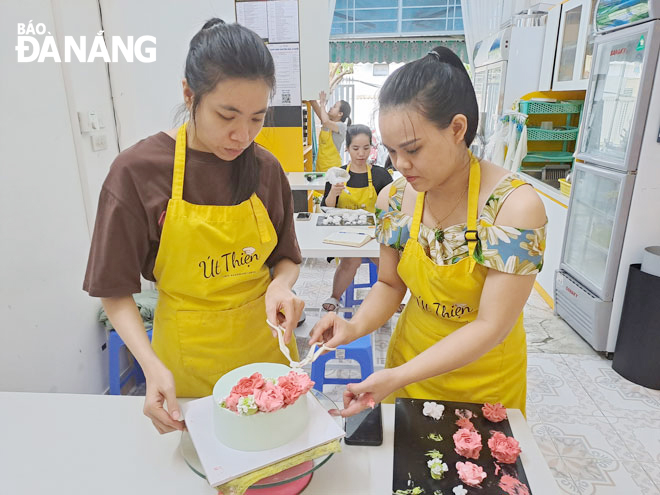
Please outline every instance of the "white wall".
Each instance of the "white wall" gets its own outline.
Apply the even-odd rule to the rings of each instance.
[[[97,196],[96,177],[106,173],[108,160],[101,156],[97,157],[76,148],[80,137],[72,127],[69,115],[77,109],[76,101],[68,97],[66,66],[52,62],[17,63],[17,23],[43,22],[52,34],[59,34],[51,3],[46,0],[30,0],[22,2],[3,2],[0,20],[0,66],[4,69],[0,82],[3,116],[0,120],[0,144],[3,154],[0,170],[0,348],[0,390],[95,393],[105,389],[104,361],[101,346],[106,337],[95,322],[98,303],[81,290],[90,239],[83,189],[91,198]],[[107,96],[97,86],[98,80],[86,69],[82,69],[90,77],[79,91],[87,104],[107,103]],[[98,30],[98,18],[85,16],[83,25],[93,34]],[[89,171],[82,185],[78,157],[85,156]],[[76,1],[76,9],[86,10],[95,1]]]
[[[109,69],[116,114],[120,149],[125,149],[147,136],[173,127],[175,112],[183,101],[181,81],[183,77],[189,41],[210,17],[218,17],[227,22],[235,22],[234,0],[188,0],[184,2],[172,0],[142,0],[138,2],[131,0],[100,0],[106,35],[126,37],[131,36],[151,35],[157,38],[157,61],[149,64],[121,62],[110,64]]]
[[[554,299],[554,278],[555,272],[559,267],[561,260],[561,253],[564,242],[564,234],[567,215],[567,209],[568,197],[549,191],[550,187],[546,186],[543,190],[547,191],[547,195],[539,194],[543,202],[548,220],[546,236],[546,248],[544,256],[544,266],[541,272],[537,276],[536,280],[550,297]],[[548,198],[551,194],[555,199]],[[540,185],[537,187],[541,188],[544,186]]]
[[[300,39],[301,89],[303,101],[317,99],[320,91],[328,91],[329,81],[329,40],[332,16],[335,2],[326,0],[299,0],[299,23]]]

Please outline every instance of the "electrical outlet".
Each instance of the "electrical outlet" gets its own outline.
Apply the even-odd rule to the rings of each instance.
[[[103,134],[96,134],[91,136],[91,143],[93,151],[99,151],[107,149],[108,145],[107,144],[107,135]]]

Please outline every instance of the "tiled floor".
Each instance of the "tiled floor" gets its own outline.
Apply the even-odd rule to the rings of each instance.
[[[528,423],[562,493],[585,495],[615,495],[660,494],[660,391],[643,388],[624,379],[612,370],[611,362],[596,354],[589,345],[551,311],[538,293],[533,292],[525,309],[525,322],[528,344]],[[323,300],[328,297],[335,265],[324,260],[306,259],[295,291],[305,300],[307,308],[319,308]],[[382,367],[389,338],[397,316],[374,334],[374,359],[376,368]],[[319,310],[308,309],[306,322],[296,332],[301,351],[305,352],[307,334],[319,317]],[[356,365],[335,361],[330,373],[339,376],[358,376]],[[342,386],[326,386],[325,393],[337,401],[341,396]],[[364,264],[357,276],[365,280],[369,277]]]

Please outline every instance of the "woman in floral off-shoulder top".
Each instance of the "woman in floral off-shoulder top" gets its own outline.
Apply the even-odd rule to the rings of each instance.
[[[516,175],[470,154],[469,147],[475,137],[479,114],[474,89],[461,60],[447,48],[436,48],[421,59],[407,64],[389,76],[379,95],[379,123],[383,142],[402,177],[380,193],[377,202],[379,221],[376,233],[381,244],[379,278],[353,319],[346,321],[334,314],[327,315],[313,328],[310,342],[323,341],[330,347],[346,344],[381,327],[397,309],[408,289],[412,295],[391,338],[384,370],[374,373],[361,383],[347,385],[342,416],[354,415],[373,401],[392,401],[397,397],[474,402],[500,402],[507,407],[525,410],[526,382],[526,347],[522,310],[543,263],[547,219],[542,202],[533,189]]]

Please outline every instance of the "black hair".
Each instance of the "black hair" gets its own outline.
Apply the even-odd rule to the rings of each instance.
[[[271,89],[271,95],[275,85],[275,66],[269,50],[257,34],[245,27],[238,24],[227,24],[219,18],[212,18],[206,22],[198,33],[191,39],[185,65],[185,78],[194,95],[190,112],[194,126],[196,111],[199,104],[205,95],[214,90],[219,82],[230,79],[263,80]],[[253,142],[241,155],[242,163],[232,166],[233,204],[238,204],[247,199],[256,191],[260,169],[255,150],[257,145]]]
[[[340,100],[340,106],[339,111],[342,112],[341,122],[347,122],[347,125],[350,126],[352,122],[351,117],[350,119],[351,108],[350,104],[346,101],[344,100]]]
[[[346,144],[346,148],[348,149],[354,137],[361,134],[368,135],[370,145],[372,141],[372,131],[368,126],[360,124],[356,124],[354,125],[348,125],[345,138]]]
[[[463,114],[467,120],[467,129],[463,140],[469,148],[476,135],[479,116],[478,106],[474,89],[466,69],[459,57],[448,48],[439,46],[435,48],[422,58],[406,64],[395,71],[385,82],[379,94],[380,109],[401,105],[413,104],[422,115],[441,129],[447,128],[456,114]]]

